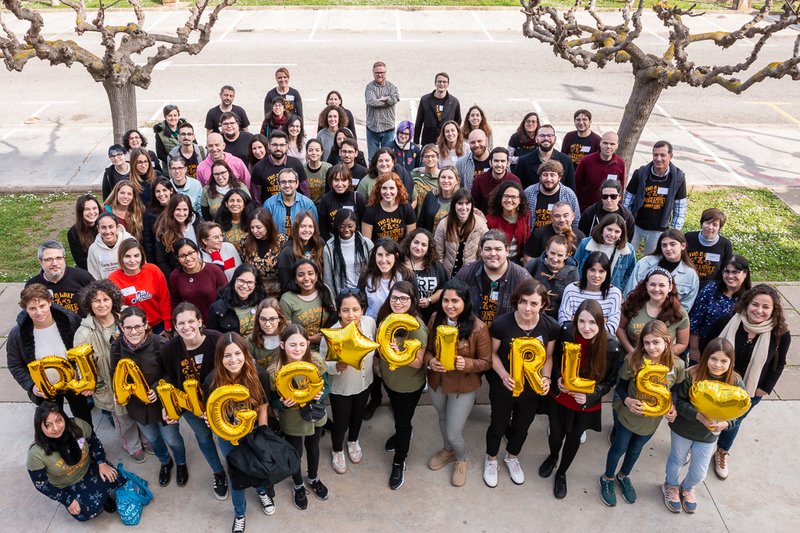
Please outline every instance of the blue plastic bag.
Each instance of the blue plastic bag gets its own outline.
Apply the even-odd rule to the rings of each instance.
[[[142,511],[144,506],[150,503],[153,498],[153,493],[148,487],[148,482],[139,476],[127,470],[123,467],[122,463],[118,463],[117,469],[118,473],[126,479],[125,484],[116,489],[115,493],[117,506],[117,511],[123,524],[127,526],[138,525],[141,518]]]

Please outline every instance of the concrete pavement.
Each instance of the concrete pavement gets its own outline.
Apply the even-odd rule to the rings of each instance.
[[[730,459],[732,476],[724,483],[711,474],[697,490],[699,510],[695,516],[674,516],[664,508],[659,489],[669,448],[669,431],[664,423],[647,445],[632,475],[640,499],[632,506],[619,499],[617,508],[607,509],[599,499],[597,479],[603,468],[607,449],[606,434],[612,425],[609,404],[603,405],[604,433],[591,433],[568,473],[568,497],[560,502],[552,497],[552,479],[540,480],[536,470],[547,454],[546,417],[536,419],[520,459],[527,478],[523,486],[514,486],[501,462],[500,486],[490,490],[482,481],[483,440],[490,416],[484,390],[481,404],[474,407],[464,433],[469,446],[469,474],[465,488],[450,487],[450,467],[434,473],[425,464],[441,445],[435,410],[426,401],[417,410],[405,485],[396,492],[387,487],[391,458],[383,449],[384,440],[393,433],[391,412],[385,405],[362,428],[361,441],[365,457],[361,465],[349,465],[347,475],[336,475],[330,467],[330,439],[322,438],[320,476],[332,493],[325,503],[311,496],[308,511],[294,509],[288,480],[277,487],[277,513],[269,518],[261,513],[254,492],[248,492],[248,530],[273,529],[394,532],[423,530],[449,531],[621,531],[639,529],[670,532],[683,527],[708,532],[797,531],[800,525],[796,502],[800,501],[800,461],[794,447],[800,436],[797,411],[800,402],[800,284],[780,284],[790,330],[795,333],[787,367],[771,398],[763,403],[747,418]],[[88,526],[75,522],[63,508],[35,491],[25,471],[25,454],[32,440],[33,407],[9,374],[4,356],[0,362],[0,449],[4,449],[0,465],[0,530],[37,532],[100,531],[123,531],[118,516],[102,515]],[[155,500],[143,511],[142,531],[165,531],[180,527],[197,531],[228,531],[232,518],[232,504],[215,500],[211,490],[211,474],[187,426],[181,430],[187,445],[190,480],[187,487],[157,487],[158,461],[151,455],[141,466],[128,459],[109,423],[96,417],[98,432],[110,458],[144,477],[154,486]],[[0,284],[0,346],[4,345],[17,308],[16,303],[22,284]]]

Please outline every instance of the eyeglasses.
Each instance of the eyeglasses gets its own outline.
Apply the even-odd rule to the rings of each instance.
[[[270,146],[272,148],[287,148],[289,144],[285,143],[270,143],[269,147]]]
[[[278,322],[281,318],[277,316],[274,317],[259,317],[259,323],[264,324],[270,324]]]
[[[610,199],[614,200],[618,199],[619,195],[620,194],[615,193],[613,194],[603,194],[601,195],[601,199],[606,200]]]
[[[186,170],[186,166],[174,166],[170,167],[171,172],[172,171]]]
[[[503,194],[502,199],[505,200],[519,200],[521,196],[517,195],[513,195]]]
[[[194,136],[194,133],[192,132],[182,132],[178,134],[180,135],[179,136],[189,137]]]
[[[373,71],[374,75],[379,76],[384,76],[386,73],[386,71]]]
[[[296,183],[298,181],[293,179],[291,180],[281,180],[279,181],[279,185],[283,186],[284,185],[292,185]]]
[[[111,158],[120,157],[124,156],[124,153],[120,152],[113,152],[115,153],[110,153],[109,156]]]
[[[122,330],[127,333],[136,332],[140,332],[144,330],[145,326],[142,324],[138,325],[130,326],[124,326],[123,325]]]
[[[197,251],[193,250],[190,252],[184,253],[177,256],[179,260],[184,260],[188,258],[197,254]]]
[[[236,284],[246,287],[255,287],[256,283],[255,281],[248,281],[240,278],[236,280]]]
[[[148,165],[150,164],[150,160],[149,159],[147,160],[138,160],[134,163],[137,165]]]
[[[237,122],[235,121],[227,121],[229,122],[224,122],[220,124],[223,126],[232,126],[237,124]]]
[[[46,264],[51,264],[55,262],[60,262],[65,260],[65,256],[58,256],[54,257],[46,258],[41,259],[42,262]]]
[[[538,134],[537,137],[540,138],[555,138],[555,135],[553,134]]]
[[[390,297],[390,301],[393,303],[406,303],[410,302],[411,298],[410,296],[400,296],[394,295]]]
[[[402,131],[397,133],[398,136],[410,136],[410,132],[408,131]]]
[[[216,178],[225,177],[229,175],[229,172],[227,171],[221,171],[223,172],[212,173],[213,177]]]

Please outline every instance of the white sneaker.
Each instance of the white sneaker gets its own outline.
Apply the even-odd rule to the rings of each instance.
[[[580,439],[580,444],[584,444],[585,443],[587,439],[587,435],[586,431],[584,431],[581,436]]]
[[[332,451],[332,457],[331,462],[333,470],[338,474],[345,474],[347,469],[346,464],[344,453],[343,451],[335,452],[337,451]]]
[[[357,464],[361,462],[363,457],[362,449],[358,440],[351,442],[347,442],[347,450],[349,458],[352,463]]]
[[[504,461],[509,471],[510,478],[515,484],[520,485],[524,483],[525,479],[524,474],[520,465],[518,458],[516,457],[511,458],[507,452],[505,456]]]
[[[484,469],[483,478],[486,485],[492,488],[496,487],[498,483],[498,472],[499,468],[497,460],[489,460],[487,456],[484,462]]]

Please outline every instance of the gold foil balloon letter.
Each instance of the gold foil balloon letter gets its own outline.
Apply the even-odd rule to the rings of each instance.
[[[455,370],[455,363],[457,352],[458,332],[458,328],[454,326],[442,325],[438,325],[436,335],[436,358],[446,371],[450,371]]]
[[[146,404],[151,402],[148,397],[148,393],[150,389],[141,370],[135,362],[129,358],[122,358],[118,363],[115,370],[113,379],[115,395],[118,404],[123,405],[127,405],[132,395],[141,401]]]
[[[658,417],[665,415],[670,409],[672,404],[672,399],[670,391],[666,384],[665,378],[669,371],[669,367],[658,364],[653,364],[649,359],[644,359],[642,365],[636,375],[636,387],[642,402],[642,411],[645,416]]]
[[[200,397],[198,380],[192,379],[188,379],[183,382],[184,391],[161,379],[157,385],[156,390],[159,397],[168,417],[173,420],[179,420],[182,411],[188,411],[197,416],[202,416],[204,411],[202,401]]]
[[[287,364],[281,367],[276,374],[275,379],[276,388],[281,397],[287,399],[291,399],[301,406],[313,401],[317,394],[324,389],[324,382],[323,377],[316,365],[310,362],[304,361],[296,361]]]
[[[751,405],[751,400],[746,391],[737,385],[728,384],[714,380],[704,380],[693,384],[689,392],[689,398],[694,407],[705,417],[714,421],[729,421],[738,418],[747,412]]]
[[[238,423],[230,422],[225,404],[230,401],[246,401],[250,396],[249,390],[241,385],[224,385],[214,390],[209,397],[207,403],[207,419],[210,429],[221,438],[230,442],[234,445],[238,445],[239,441],[252,431],[257,417],[257,411],[250,409],[239,409],[233,415]]]
[[[545,364],[547,356],[545,348],[539,339],[530,337],[521,337],[512,339],[510,355],[510,376],[514,381],[513,396],[517,397],[523,392],[526,379],[537,394],[543,395],[544,393],[541,371]]]
[[[565,342],[563,352],[561,369],[563,385],[567,390],[578,393],[591,394],[595,392],[596,381],[579,377],[579,373],[581,358],[581,349],[579,344],[573,343]]]
[[[390,370],[394,370],[399,367],[405,366],[413,362],[417,354],[422,347],[422,342],[418,339],[406,339],[402,350],[396,350],[392,348],[391,344],[395,343],[394,336],[397,330],[404,329],[410,331],[419,329],[419,324],[413,316],[406,314],[392,313],[386,317],[380,325],[377,333],[376,340],[379,344],[379,350],[381,355],[388,364]]]

